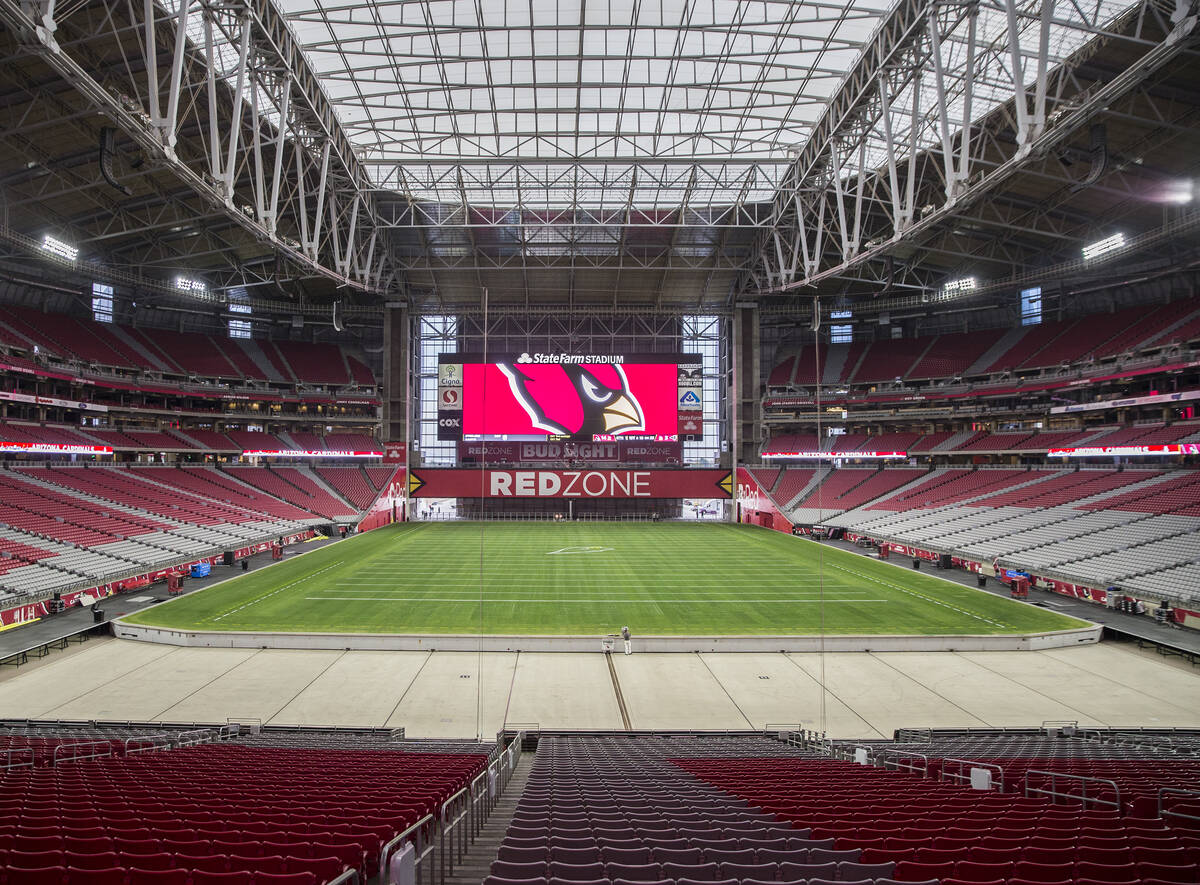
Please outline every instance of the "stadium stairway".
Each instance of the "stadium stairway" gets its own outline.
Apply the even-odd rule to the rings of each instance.
[[[795,502],[801,500],[809,494],[824,480],[828,472],[827,470],[823,473],[821,469],[816,469],[808,481],[796,494],[788,496],[786,500],[776,502],[780,509],[786,512],[789,507]],[[777,489],[782,490],[784,482],[782,471],[781,476],[776,485]]]
[[[849,356],[849,345],[831,345],[826,349],[821,384],[826,385],[837,384],[842,376]]]
[[[242,349],[258,369],[263,373],[263,377],[270,381],[281,382],[285,380],[281,372],[271,362],[256,340],[250,339],[242,339],[230,343],[235,347],[240,344]]]
[[[535,756],[528,751],[517,757],[517,763],[508,784],[484,825],[463,858],[445,878],[443,885],[478,885],[488,876],[492,862],[496,860],[500,848],[522,797],[532,769]]]
[[[311,482],[317,487],[323,490],[334,500],[355,511],[362,509],[330,484],[315,470],[309,466],[296,467],[296,472]]]

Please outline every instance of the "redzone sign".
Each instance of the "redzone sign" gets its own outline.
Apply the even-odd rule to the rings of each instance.
[[[732,497],[731,473],[721,470],[524,470],[422,469],[410,472],[410,494],[414,497],[437,498],[692,498],[708,499]]]
[[[584,497],[593,498],[616,497],[651,497],[649,471],[594,471],[565,471],[561,473],[542,471],[532,471],[494,472],[490,473],[489,497]]]

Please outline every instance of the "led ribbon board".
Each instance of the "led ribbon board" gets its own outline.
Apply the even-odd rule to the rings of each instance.
[[[906,459],[908,456],[906,451],[859,451],[835,452],[789,451],[764,451],[760,455],[765,458],[798,459],[827,460],[858,459]]]
[[[40,443],[15,442],[1,441],[0,446],[0,452],[29,453],[68,454],[110,455],[114,452],[112,447],[103,445]]]
[[[380,451],[319,450],[243,450],[242,458],[267,457],[325,458],[368,458],[377,457],[382,458],[384,453]]]
[[[1051,457],[1111,457],[1134,456],[1160,456],[1164,457],[1191,454],[1200,454],[1200,443],[1170,444],[1137,446],[1089,447],[1058,448],[1049,450],[1047,454]]]

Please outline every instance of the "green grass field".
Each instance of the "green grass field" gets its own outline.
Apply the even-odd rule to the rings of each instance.
[[[1079,620],[813,542],[757,528],[721,524],[499,523],[420,523],[389,527],[320,548],[126,618],[131,623],[172,628],[227,631],[540,634],[604,635],[626,625],[639,635],[834,634],[988,634],[1039,632],[1084,626]]]

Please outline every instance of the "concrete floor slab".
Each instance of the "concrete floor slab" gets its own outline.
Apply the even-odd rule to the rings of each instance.
[[[177,722],[215,722],[251,717],[274,723],[403,727],[413,737],[493,737],[504,723],[538,722],[544,727],[618,729],[622,725],[604,655],[593,653],[392,652],[183,648],[101,639],[0,674],[0,718],[162,719]],[[1082,724],[1200,726],[1200,671],[1125,645],[1105,644],[1039,652],[826,654],[825,732],[836,738],[886,737],[902,726],[1035,725],[1046,719],[1078,719]],[[815,654],[638,654],[612,656],[633,728],[645,729],[760,728],[767,724],[797,724],[821,731],[821,657]]]
[[[134,643],[108,640],[87,643],[11,672],[9,677],[0,682],[0,716],[15,718],[56,718],[49,715],[54,709],[113,683],[119,684],[124,676],[171,653],[170,646],[148,646],[143,650],[133,648]]]
[[[383,727],[430,656],[430,652],[349,651],[339,658],[296,696],[273,718],[272,724],[319,725],[334,721],[346,726]]]
[[[405,727],[407,737],[472,737],[481,735],[487,740],[492,740],[504,724],[516,663],[517,653],[489,653],[484,655],[481,662],[479,652],[434,652],[402,697],[386,723],[388,727]]]
[[[821,689],[817,681],[786,654],[740,654],[710,653],[702,656],[705,663],[755,729],[770,724],[800,725],[809,729],[814,728],[820,707]],[[884,737],[851,708],[835,696],[826,695],[826,718],[830,732],[846,738],[877,738]]]
[[[604,657],[598,654],[521,653],[517,659],[512,694],[507,716],[509,723],[538,723],[543,728],[608,729],[620,730],[623,726],[613,686]]]
[[[227,719],[259,719],[266,724],[300,692],[331,665],[344,652],[305,650],[284,650],[269,649],[258,651],[165,711],[162,718],[166,721],[199,722],[223,722]]]
[[[1076,712],[1066,708],[1062,704],[957,653],[879,653],[876,658],[902,675],[925,686],[929,690],[990,726],[1024,726],[1044,721],[1076,718]]]
[[[1124,663],[1122,650],[1111,648],[1103,658],[1090,660],[1099,668],[1075,666],[1066,659],[1052,657],[1042,653],[964,653],[965,657],[979,662],[987,668],[1063,705],[1064,714],[1058,718],[1077,719],[1081,725],[1175,725],[1177,716],[1195,722],[1196,710],[1181,710],[1113,680],[1107,675],[1110,670],[1119,670]]]
[[[1200,727],[1200,680],[1195,669],[1179,658],[1169,660],[1128,645],[1111,644],[1105,646],[1079,647],[1079,655],[1064,654],[1065,650],[1046,650],[1041,654],[1059,662],[1100,674],[1107,680],[1133,690],[1151,700],[1157,707],[1156,716],[1169,720],[1169,725]],[[1172,662],[1177,666],[1163,666]],[[1148,720],[1145,725],[1156,724]]]
[[[254,655],[254,650],[240,649],[212,649],[217,654],[196,654],[203,649],[177,648],[170,654],[146,663],[119,679],[61,705],[48,712],[48,717],[68,719],[129,719],[159,722],[167,711]]]
[[[630,720],[632,729],[744,729],[752,727],[748,719],[743,715],[698,654],[643,653],[630,656],[616,655],[612,657]]]
[[[936,721],[947,727],[983,726],[982,720],[926,687],[922,683],[895,670],[871,653],[832,653],[824,656],[824,682],[831,694],[852,709],[875,730],[888,737],[899,727],[920,727]],[[815,679],[821,680],[822,665],[820,654],[790,654],[791,658]],[[825,728],[831,735],[839,736],[835,731]]]

